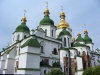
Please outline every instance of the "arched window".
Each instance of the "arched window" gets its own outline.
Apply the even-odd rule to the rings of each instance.
[[[47,29],[45,29],[45,34],[47,37]]]
[[[57,55],[58,55],[57,49],[55,47],[54,50],[53,49],[52,54]]]
[[[41,53],[43,53],[43,46],[41,46]]]
[[[26,35],[24,35],[24,40],[26,37]]]
[[[64,46],[66,46],[66,38],[64,38]]]
[[[70,46],[69,42],[69,38],[67,36],[68,42],[68,48]]]
[[[17,40],[19,40],[20,39],[20,35],[17,35]]]
[[[41,46],[41,53],[44,53],[44,50],[45,42],[43,41],[40,42]]]

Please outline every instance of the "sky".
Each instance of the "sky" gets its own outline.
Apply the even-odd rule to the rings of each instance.
[[[29,30],[33,29],[35,30],[39,24],[39,23],[44,16],[43,12],[46,7],[46,2],[48,2],[48,7],[50,11],[50,17],[54,22],[56,26],[59,23],[60,19],[61,6],[63,6],[63,11],[65,12],[66,16],[66,21],[70,24],[70,28],[71,28],[74,34],[74,37],[77,37],[77,35],[80,31],[82,33],[82,37],[84,37],[83,33],[85,28],[84,25],[85,23],[87,29],[89,33],[89,35],[92,39],[94,44],[94,49],[99,48],[100,50],[100,0],[0,0],[0,50],[1,52],[2,48],[8,47],[6,46],[11,43],[12,38],[12,34],[15,30],[17,26],[21,24],[21,18],[22,18],[24,14],[24,10],[27,10],[26,14],[27,20],[27,26],[31,29]]]

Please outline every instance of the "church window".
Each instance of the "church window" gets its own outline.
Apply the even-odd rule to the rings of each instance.
[[[24,40],[26,37],[26,35],[24,35]]]
[[[19,34],[17,37],[17,40],[19,40],[20,36]]]
[[[57,55],[58,55],[57,49],[55,47],[54,50],[53,49],[52,54]]]
[[[47,29],[45,29],[45,34],[47,37]]]
[[[64,38],[64,46],[66,46],[66,38]]]
[[[43,53],[43,46],[41,46],[41,53]]]
[[[68,48],[70,46],[69,43],[69,37],[68,40]]]

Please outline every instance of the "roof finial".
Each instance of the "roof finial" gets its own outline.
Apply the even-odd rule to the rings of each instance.
[[[24,12],[24,16],[25,16],[27,11],[25,9]]]
[[[60,18],[65,20],[65,13],[63,11],[63,6],[61,6],[61,9]]]
[[[46,8],[48,8],[48,2],[46,2]]]
[[[63,13],[63,6],[61,4],[61,9]]]
[[[88,35],[88,33],[85,23],[84,26],[85,27],[84,34],[87,35]]]
[[[25,15],[27,11],[25,9],[24,11],[24,15],[21,20],[23,22],[21,23],[26,23],[27,19],[26,21],[26,16]]]
[[[49,14],[48,3],[47,1],[46,4],[46,8],[44,12],[45,16],[49,16],[50,12]]]

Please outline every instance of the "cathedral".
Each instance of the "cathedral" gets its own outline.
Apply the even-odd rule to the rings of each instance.
[[[65,75],[82,75],[83,71],[89,67],[99,66],[100,64],[100,50],[98,49],[94,50],[93,45],[94,47],[94,44],[92,40],[89,36],[89,33],[87,29],[86,29],[83,31],[84,37],[81,36],[81,32],[77,34],[77,38],[74,38],[72,34],[72,30],[69,25],[65,18],[66,18],[64,11],[61,11],[60,14],[60,22],[58,22],[58,25],[54,25],[54,21],[49,17],[50,13],[48,7],[46,7],[46,8],[44,11],[44,16],[42,20],[40,22],[36,30],[30,30],[27,25],[27,19],[25,15],[23,16],[21,20],[21,24],[16,28],[12,35],[12,40],[11,44],[2,50],[1,49],[0,56],[0,74],[25,74],[40,75],[44,75],[49,72],[50,72],[52,68],[59,68],[64,74]]]

